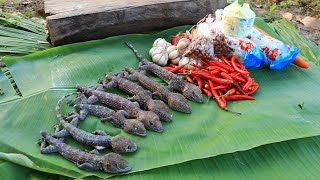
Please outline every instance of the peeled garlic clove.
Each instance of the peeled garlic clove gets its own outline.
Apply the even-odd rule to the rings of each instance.
[[[155,40],[153,44],[153,47],[162,47],[167,48],[168,47],[168,43],[165,39],[161,38],[159,38]]]
[[[151,53],[151,56],[153,56],[157,54],[161,54],[165,53],[165,48],[161,47],[155,47],[154,51]]]
[[[171,63],[174,64],[178,64],[181,59],[181,57],[179,55],[177,58],[173,59],[171,59]]]
[[[178,65],[180,66],[184,66],[189,63],[190,58],[186,57],[184,57],[179,61]]]
[[[166,49],[167,54],[168,53],[169,54],[173,51],[177,50],[177,47],[173,45],[172,45],[170,46]]]

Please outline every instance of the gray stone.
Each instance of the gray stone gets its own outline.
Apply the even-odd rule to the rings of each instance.
[[[226,7],[227,0],[131,0],[133,1],[122,0],[45,0],[45,9],[47,16],[48,27],[51,41],[54,46],[103,38],[111,36],[132,33],[136,33],[164,29],[180,25],[193,24],[197,22],[208,13],[214,13],[216,9]]]

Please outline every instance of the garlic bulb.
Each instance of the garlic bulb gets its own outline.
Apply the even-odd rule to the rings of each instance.
[[[177,50],[177,47],[173,45],[172,45],[168,47],[167,47],[166,51],[169,55],[172,51]]]
[[[152,57],[157,54],[162,54],[166,53],[165,48],[163,47],[154,47],[150,49],[149,54],[151,57]]]
[[[179,51],[178,51],[176,46],[172,45],[168,47],[166,51],[168,54],[169,60],[170,60],[172,64],[178,64],[181,58]]]
[[[178,66],[179,65],[180,66],[184,66],[186,69],[191,70],[195,69],[195,67],[189,64],[199,64],[197,60],[192,58],[187,57],[183,57],[179,62]]]
[[[178,64],[181,59],[181,57],[179,55],[177,58],[173,59],[170,60],[172,64]]]
[[[156,54],[153,56],[152,57],[152,61],[157,64],[161,66],[163,66],[167,64],[168,58],[168,54],[166,53],[159,53],[161,54]]]
[[[178,65],[180,66],[184,66],[189,63],[190,59],[189,57],[184,57],[179,61]]]
[[[188,39],[184,38],[183,38],[181,39],[180,39],[177,45],[177,48],[181,55],[182,54],[186,51],[186,50],[190,43]]]
[[[166,41],[166,40],[162,38],[159,38],[155,40],[153,44],[153,47],[162,47],[166,48],[171,45],[171,44]]]

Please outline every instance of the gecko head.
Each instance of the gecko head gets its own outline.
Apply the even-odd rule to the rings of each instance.
[[[190,105],[188,104],[188,100],[182,95],[178,93],[170,93],[168,99],[168,105],[173,109],[180,112],[187,113],[191,113],[192,110],[191,109]]]
[[[156,132],[162,132],[163,130],[163,128],[158,116],[154,112],[150,111],[145,111],[141,110],[138,112],[138,116],[137,119],[141,121],[147,129],[152,130]]]
[[[130,171],[132,169],[129,167],[129,163],[121,157],[121,155],[114,153],[108,153],[100,158],[99,164],[103,171],[104,171],[108,173],[118,173]]]
[[[89,87],[84,86],[79,84],[77,84],[76,87],[77,90],[85,94],[90,96],[92,93],[91,92],[93,89]]]
[[[201,90],[195,85],[194,84],[186,83],[185,87],[184,88],[182,94],[183,92],[183,96],[184,96],[188,99],[195,102],[202,103],[203,103],[203,98]]]
[[[135,119],[127,119],[124,123],[124,128],[123,128],[125,132],[132,134],[138,135],[141,136],[146,136],[146,130],[143,123]]]
[[[167,106],[163,101],[157,100],[152,100],[152,99],[147,102],[147,106],[148,110],[154,112],[159,116],[160,120],[167,121],[165,122],[170,122],[172,119],[172,115],[169,111],[169,110]]]
[[[110,144],[114,152],[119,153],[124,153],[133,152],[137,150],[137,145],[134,143],[128,138],[122,135],[118,135],[111,138]]]

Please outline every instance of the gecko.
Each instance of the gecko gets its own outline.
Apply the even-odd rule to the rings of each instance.
[[[125,160],[118,154],[112,152],[100,157],[98,151],[85,152],[75,148],[63,142],[63,140],[55,138],[49,134],[44,131],[39,132],[43,138],[38,142],[41,144],[40,149],[41,154],[47,154],[51,153],[56,152],[60,153],[63,157],[72,162],[75,163],[78,168],[85,170],[101,170],[108,173],[118,173],[130,171],[129,163]]]
[[[81,112],[80,117],[81,120],[85,117],[81,117],[81,115],[83,116],[87,114],[87,112],[92,115],[100,118],[102,122],[108,121],[109,122],[115,126],[122,129],[126,132],[132,134],[142,136],[146,136],[146,130],[143,123],[135,119],[129,119],[125,118],[124,114],[122,111],[124,110],[120,110],[116,112],[113,110],[103,106],[86,104],[75,104],[74,107],[76,110]]]
[[[116,75],[110,73],[105,76],[105,80],[100,79],[99,81],[104,87],[108,89],[110,88],[114,88],[118,87],[121,90],[131,95],[133,95],[134,96],[128,99],[130,100],[134,100],[138,102],[141,106],[150,111],[152,111],[158,115],[161,121],[162,120],[168,122],[172,120],[172,113],[171,115],[167,106],[163,101],[159,100],[153,100],[152,98],[152,94],[151,92],[132,82],[122,77],[123,75],[124,74],[120,73]]]
[[[121,153],[133,152],[137,150],[137,145],[134,143],[128,138],[122,135],[110,136],[109,136],[102,130],[97,130],[92,133],[89,133],[83,130],[76,127],[78,123],[79,115],[80,114],[75,113],[71,113],[67,119],[72,119],[71,124],[66,121],[65,121],[60,111],[64,99],[72,95],[76,94],[78,93],[69,93],[61,98],[58,102],[55,109],[55,112],[60,124],[55,126],[57,129],[61,124],[64,129],[60,131],[56,131],[55,136],[56,137],[63,137],[69,135],[70,135],[76,140],[79,142],[96,147],[97,149],[100,148],[111,147],[114,152]]]
[[[168,105],[173,109],[180,112],[187,113],[191,113],[191,111],[192,111],[187,99],[182,95],[178,93],[176,93],[170,92],[168,88],[154,81],[148,77],[143,74],[136,71],[132,68],[125,68],[125,72],[126,71],[131,74],[125,77],[131,80],[137,80],[140,84],[159,96],[161,100],[168,102]]]
[[[137,102],[133,102],[118,95],[106,92],[102,90],[102,85],[98,85],[96,88],[88,87],[80,85],[76,85],[76,89],[81,92],[90,97],[88,99],[86,102],[89,104],[92,104],[96,102],[99,102],[107,105],[108,106],[112,107],[117,110],[123,110],[127,113],[126,117],[132,117],[142,122],[146,128],[147,129],[152,130],[156,132],[162,132],[163,128],[158,116],[154,112],[141,110],[139,105]]]
[[[181,92],[188,99],[195,102],[201,103],[203,102],[203,98],[201,90],[195,85],[184,81],[179,77],[173,73],[150,61],[149,61],[142,56],[131,44],[127,43],[125,44],[133,51],[136,56],[140,61],[139,65],[139,69],[144,70],[150,71],[161,79],[168,83],[170,91],[171,90],[175,90]]]

